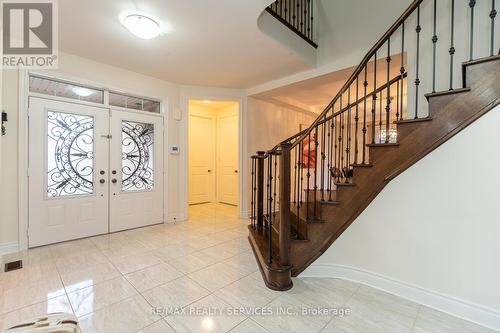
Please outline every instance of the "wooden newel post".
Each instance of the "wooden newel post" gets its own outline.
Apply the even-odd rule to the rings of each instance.
[[[258,151],[257,166],[257,224],[258,228],[262,228],[264,220],[264,159],[265,151]]]
[[[290,157],[291,143],[281,143],[281,156],[279,186],[280,217],[279,232],[279,244],[280,262],[282,266],[286,266],[290,265],[290,244],[291,240],[290,227],[290,206],[291,184],[291,159]]]

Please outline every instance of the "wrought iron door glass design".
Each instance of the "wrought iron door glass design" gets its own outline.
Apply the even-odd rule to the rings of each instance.
[[[85,116],[51,111],[47,113],[47,193],[48,197],[55,197],[93,194],[94,158],[94,118],[90,116]]]
[[[153,190],[154,186],[154,125],[150,124],[128,121],[122,121],[122,192]]]

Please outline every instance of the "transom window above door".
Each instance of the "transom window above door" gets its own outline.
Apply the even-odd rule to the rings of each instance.
[[[113,91],[103,88],[99,88],[88,85],[57,79],[47,77],[37,74],[29,74],[29,93],[40,94],[61,98],[105,105],[153,113],[161,113],[161,102],[151,98],[141,97],[136,95]]]

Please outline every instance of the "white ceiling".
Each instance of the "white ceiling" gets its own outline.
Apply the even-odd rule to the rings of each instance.
[[[257,22],[259,16],[271,0],[69,0],[59,1],[59,46],[62,51],[165,80],[181,84],[239,88],[246,88],[308,69],[307,65],[288,50],[265,35],[258,29]],[[120,23],[118,17],[123,11],[138,11],[152,15],[173,27],[173,31],[154,40],[142,40],[132,35]]]

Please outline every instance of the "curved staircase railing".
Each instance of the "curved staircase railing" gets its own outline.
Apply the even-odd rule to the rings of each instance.
[[[473,60],[480,56],[491,56],[499,50],[495,37],[495,0],[482,2],[480,7],[483,18],[478,20],[478,4],[475,0],[463,1],[449,0],[448,6],[438,5],[438,0],[415,0],[409,6],[367,53],[332,100],[307,129],[298,133],[265,152],[261,152],[251,157],[252,182],[251,195],[251,221],[250,230],[252,246],[259,261],[267,264],[267,269],[262,272],[268,286],[273,289],[284,290],[291,287],[290,273],[293,264],[290,258],[292,242],[308,242],[309,224],[323,223],[317,213],[321,204],[338,205],[338,188],[354,186],[351,178],[361,168],[370,168],[373,162],[369,152],[378,147],[398,146],[398,124],[428,121],[426,97],[422,92],[436,94],[437,87],[445,86],[451,93],[465,87],[457,88],[457,62]],[[489,37],[475,30],[479,21],[483,26],[486,19],[489,23]],[[468,41],[457,43],[457,33],[467,31],[469,35]],[[448,51],[444,58],[439,52],[438,43],[445,43]],[[437,36],[445,23],[449,25],[448,33],[443,36]],[[479,54],[485,47],[486,42],[489,54]],[[429,37],[425,42],[423,36]],[[424,22],[429,26],[423,27]]]

